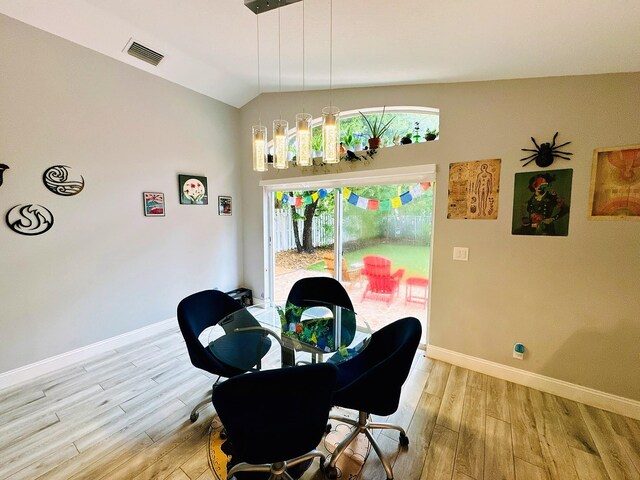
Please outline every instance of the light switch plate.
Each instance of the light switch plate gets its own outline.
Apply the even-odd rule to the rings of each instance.
[[[462,261],[468,261],[468,255],[469,249],[466,247],[454,247],[453,250],[453,260]]]

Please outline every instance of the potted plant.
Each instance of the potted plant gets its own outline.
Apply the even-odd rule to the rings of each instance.
[[[322,138],[321,134],[314,134],[312,141],[313,158],[317,158],[322,157],[323,153],[322,152]]]
[[[414,132],[412,137],[414,143],[419,143],[421,136],[419,132],[420,130],[420,123],[416,121],[414,125]]]
[[[412,132],[409,132],[401,138],[400,143],[403,145],[409,144],[413,143],[412,138]]]
[[[349,150],[353,150],[355,148],[353,148],[356,142],[356,138],[353,134],[352,131],[352,127],[353,126],[349,125],[346,130],[341,139],[341,143],[343,144],[345,148]]]
[[[362,116],[369,131],[369,149],[376,149],[380,147],[382,141],[381,138],[382,136],[387,130],[393,121],[394,119],[393,117],[385,123],[384,118],[386,106],[383,108],[382,115],[376,119],[372,122],[361,112],[358,113]]]
[[[424,137],[426,141],[431,141],[435,140],[438,136],[439,132],[435,129],[427,129]]]

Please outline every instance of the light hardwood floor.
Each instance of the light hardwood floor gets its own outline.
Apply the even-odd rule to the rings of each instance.
[[[213,378],[192,367],[178,329],[137,344],[111,352],[85,363],[59,370],[28,383],[0,391],[0,479],[127,479],[212,480],[207,461],[208,423],[214,413],[212,406],[204,410],[195,425],[188,418],[191,407],[204,398]],[[449,479],[453,480],[602,479],[640,479],[640,425],[638,421],[430,359],[419,350],[404,389],[400,408],[388,420],[405,426],[411,442],[408,449],[398,449],[397,435],[386,431],[377,437],[384,451],[393,459],[396,480]],[[362,472],[362,480],[385,480],[384,471],[373,451]],[[304,475],[304,480],[321,480],[315,466]]]

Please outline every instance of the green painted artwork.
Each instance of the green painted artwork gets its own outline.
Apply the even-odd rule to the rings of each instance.
[[[206,177],[190,175],[179,175],[179,184],[180,204],[198,205],[208,205],[208,200],[207,181]]]

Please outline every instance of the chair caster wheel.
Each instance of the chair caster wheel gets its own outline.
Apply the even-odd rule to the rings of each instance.
[[[326,478],[332,480],[334,480],[338,478],[338,469],[335,467],[331,467],[327,466],[326,468],[325,466],[324,473]]]
[[[190,419],[193,424],[199,417],[199,412],[192,412],[190,416]]]
[[[331,423],[327,423],[326,427],[325,428],[325,433],[330,433],[330,432],[332,428],[332,427]]]
[[[399,442],[401,446],[405,447],[409,445],[409,439],[407,435],[402,433],[400,433],[399,438]]]

